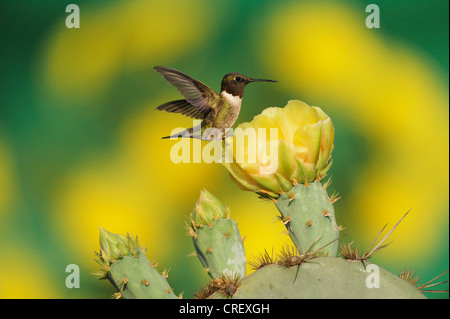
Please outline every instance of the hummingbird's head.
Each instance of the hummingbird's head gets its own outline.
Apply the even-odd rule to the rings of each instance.
[[[241,98],[243,97],[244,91],[247,84],[253,82],[277,82],[276,80],[258,79],[254,79],[241,74],[239,73],[233,72],[225,75],[222,80],[221,87],[221,91],[225,91],[230,94],[234,96],[238,96]]]

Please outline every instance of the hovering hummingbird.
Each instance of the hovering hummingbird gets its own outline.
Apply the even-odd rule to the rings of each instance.
[[[204,139],[211,139],[203,136],[203,132],[207,129],[214,128],[224,131],[232,127],[239,115],[243,96],[246,85],[252,82],[278,82],[274,80],[260,79],[254,79],[235,72],[229,73],[224,76],[221,83],[221,90],[219,94],[203,83],[177,70],[170,68],[161,66],[157,66],[153,68],[158,72],[186,98],[165,103],[157,107],[158,110],[176,113],[180,113],[189,117],[202,120],[200,125],[170,136],[163,137],[163,139],[174,137],[186,137]],[[225,132],[221,134],[223,138],[227,135]]]

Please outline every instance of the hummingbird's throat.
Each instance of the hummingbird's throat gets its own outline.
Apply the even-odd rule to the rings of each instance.
[[[227,91],[224,90],[220,92],[220,94],[231,107],[240,109],[242,101],[242,98],[239,96],[232,95],[232,94],[227,92]]]

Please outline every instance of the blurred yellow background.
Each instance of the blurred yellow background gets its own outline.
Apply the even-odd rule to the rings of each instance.
[[[69,29],[65,26],[67,1],[9,1],[1,2],[0,74],[0,298],[109,298],[114,290],[107,281],[98,281],[91,273],[97,270],[93,252],[99,250],[98,240],[99,226],[115,233],[133,233],[147,247],[149,259],[171,269],[168,280],[175,292],[189,298],[197,288],[209,279],[197,259],[187,255],[193,251],[191,238],[186,235],[185,224],[202,188],[206,188],[229,206],[243,236],[248,260],[264,249],[276,251],[289,241],[274,205],[238,188],[219,164],[174,164],[170,159],[170,149],[177,142],[160,139],[177,127],[190,127],[191,119],[154,110],[159,104],[182,97],[152,69],[156,64],[176,68],[219,90],[222,76],[229,72],[239,72],[252,77],[276,79],[278,84],[255,84],[247,87],[241,114],[236,124],[250,120],[268,106],[283,106],[291,99],[299,99],[322,108],[332,119],[336,130],[334,162],[329,174],[333,181],[328,192],[337,191],[343,198],[335,204],[337,222],[351,232],[342,242],[354,240],[364,250],[385,223],[390,229],[409,208],[410,213],[391,236],[394,243],[371,259],[396,274],[405,269],[415,269],[422,284],[449,268],[449,220],[448,1],[379,1],[381,29],[368,29],[365,23],[367,1],[239,1],[225,2],[200,0],[180,1],[76,1],[80,9],[80,29]],[[65,286],[67,264],[77,264],[81,271],[81,287],[69,289]],[[427,295],[432,298],[449,297],[445,295]]]

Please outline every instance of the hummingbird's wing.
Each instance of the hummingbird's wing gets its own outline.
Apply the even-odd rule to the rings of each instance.
[[[195,107],[186,100],[175,100],[177,101],[173,101],[165,103],[157,107],[158,110],[164,110],[168,112],[176,113],[180,113],[189,117],[191,117],[197,119],[202,119],[206,116]]]
[[[172,108],[178,110],[176,113],[184,113],[180,110],[184,107],[190,110],[192,106],[201,114],[204,115],[200,118],[205,118],[212,109],[213,109],[220,97],[216,92],[203,83],[177,70],[166,67],[158,66],[153,68],[158,72],[184,96],[186,100],[190,105],[182,105],[181,100],[173,102],[178,102],[177,107]],[[174,112],[167,110],[171,107],[168,107],[163,109],[170,112]],[[185,112],[189,112],[187,109]]]

